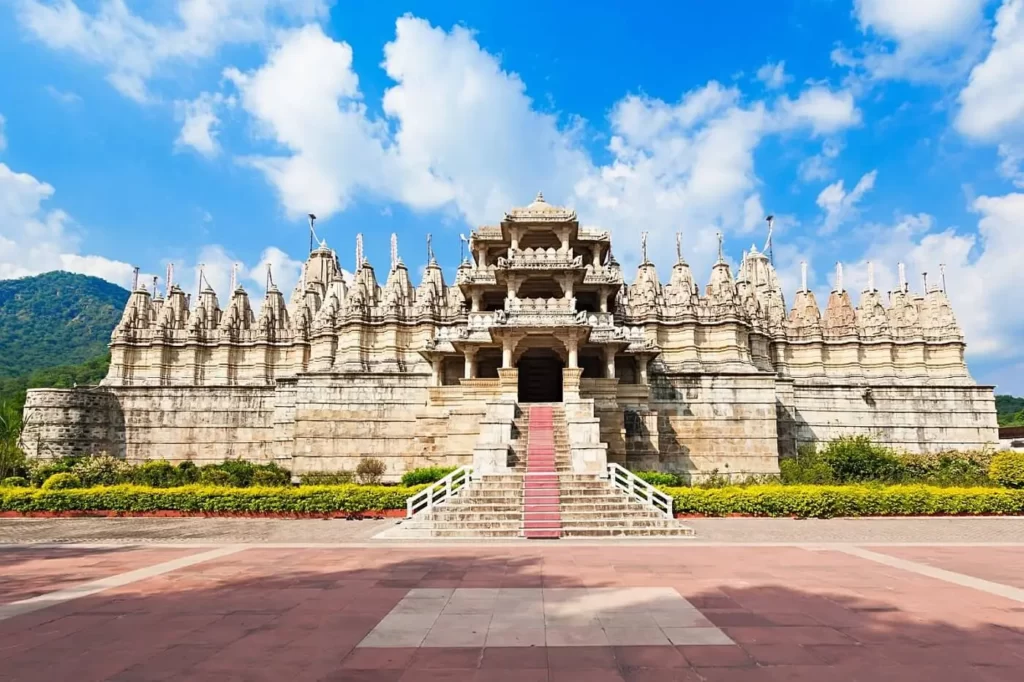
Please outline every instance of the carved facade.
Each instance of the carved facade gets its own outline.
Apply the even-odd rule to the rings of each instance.
[[[393,242],[391,265],[382,287],[359,242],[354,276],[345,279],[336,254],[324,244],[311,252],[289,300],[271,283],[257,315],[244,288],[235,285],[224,306],[207,283],[194,301],[176,284],[161,295],[136,287],[112,336],[110,373],[99,388],[30,391],[26,409],[25,446],[34,457],[105,450],[131,459],[214,460],[237,456],[277,462],[298,472],[349,469],[364,455],[386,459],[392,477],[418,465],[479,463],[486,429],[518,402],[563,400],[581,435],[592,424],[590,455],[640,468],[736,474],[776,472],[778,457],[793,454],[800,443],[862,433],[909,452],[981,447],[997,441],[992,388],[975,385],[964,364],[964,341],[944,291],[935,288],[919,296],[901,286],[885,303],[872,285],[855,306],[840,276],[823,312],[804,285],[788,312],[777,274],[767,256],[754,248],[745,254],[735,275],[721,254],[702,293],[681,251],[665,285],[645,252],[634,281],[626,283],[606,232],[581,227],[573,211],[548,204],[540,195],[529,206],[509,211],[499,225],[475,229],[454,283],[448,284],[431,252],[420,285],[414,286]],[[500,455],[487,466],[501,469]]]

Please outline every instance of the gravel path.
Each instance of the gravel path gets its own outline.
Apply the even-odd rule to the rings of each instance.
[[[374,543],[373,536],[397,524],[396,520],[300,520],[201,518],[94,518],[90,519],[0,519],[0,544],[81,542],[166,543]],[[1007,518],[943,518],[794,520],[790,519],[687,519],[683,521],[698,533],[695,539],[658,539],[657,542],[770,543],[796,544],[826,542],[863,544],[884,543],[942,544],[947,543],[1014,543],[1024,545],[1024,517]],[[614,543],[618,540],[593,540],[599,543]],[[502,544],[497,542],[479,541],[479,544]]]

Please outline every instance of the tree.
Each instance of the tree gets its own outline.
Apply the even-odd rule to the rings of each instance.
[[[0,404],[0,480],[21,474],[25,463],[25,456],[20,447],[21,426],[22,427],[20,410],[13,404],[6,402]]]

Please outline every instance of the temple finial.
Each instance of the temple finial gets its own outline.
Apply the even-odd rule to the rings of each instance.
[[[901,293],[906,293],[908,288],[906,279],[905,266],[901,261],[898,265],[898,271],[899,289]]]
[[[724,257],[723,236],[720,231],[716,233],[718,244],[718,263],[724,263]]]
[[[647,248],[647,244],[648,232],[642,230],[641,235],[642,264],[648,264]]]
[[[872,261],[868,261],[867,265],[868,271],[868,280],[867,291],[871,292],[875,292],[875,275],[874,264]]]
[[[941,288],[942,292],[946,294],[946,288],[945,271],[946,265],[940,263],[939,268],[940,268]]]
[[[364,261],[363,252],[363,238],[361,233],[357,233],[356,238],[356,268],[357,270],[362,267]]]
[[[238,263],[232,263],[231,272],[230,291],[232,295],[237,287],[237,273]]]
[[[391,236],[390,245],[391,271],[393,271],[397,268],[398,262],[398,247],[397,234],[392,232]]]
[[[155,298],[158,294],[158,276],[154,275],[153,278],[153,297]]]
[[[134,266],[133,269],[132,292],[138,290],[139,276],[140,269],[138,266]]]
[[[166,273],[165,281],[166,291],[166,295],[168,298],[170,293],[173,285],[173,277],[174,271],[173,262],[169,262],[167,266]]]
[[[542,203],[546,203],[544,197],[543,193],[542,191],[538,191],[534,201],[537,202]]]
[[[428,259],[428,264],[435,264],[436,260],[432,248],[432,236],[429,232],[426,236],[427,253]]]
[[[765,218],[768,226],[767,238],[764,249],[764,251],[769,257],[769,261],[773,263],[772,237],[773,233],[774,215],[770,214]]]
[[[271,267],[271,263],[268,261],[266,265],[266,289],[269,293],[274,287],[274,283],[272,277]]]
[[[808,267],[806,261],[801,261],[800,265],[801,275],[801,292],[806,293],[808,290],[807,282],[808,278]]]
[[[316,217],[313,213],[309,213],[308,215],[310,234],[310,246],[309,251],[312,252],[315,240],[315,236],[314,225]]]
[[[843,293],[843,267],[841,262],[836,262],[836,268],[835,291],[838,293]]]
[[[923,284],[923,294],[928,294],[928,275],[927,271],[922,272]]]
[[[675,237],[676,235],[676,244],[677,264],[682,264],[683,262],[681,240],[681,232],[677,231]]]

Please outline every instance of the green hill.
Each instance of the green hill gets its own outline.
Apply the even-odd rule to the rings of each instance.
[[[0,379],[23,376],[40,369],[79,364],[102,357],[106,354],[111,332],[119,319],[129,295],[127,290],[99,278],[65,272],[51,272],[36,276],[0,282]]]
[[[1024,398],[1007,395],[996,395],[996,407],[998,418],[998,422],[1000,426],[1024,426]]]

